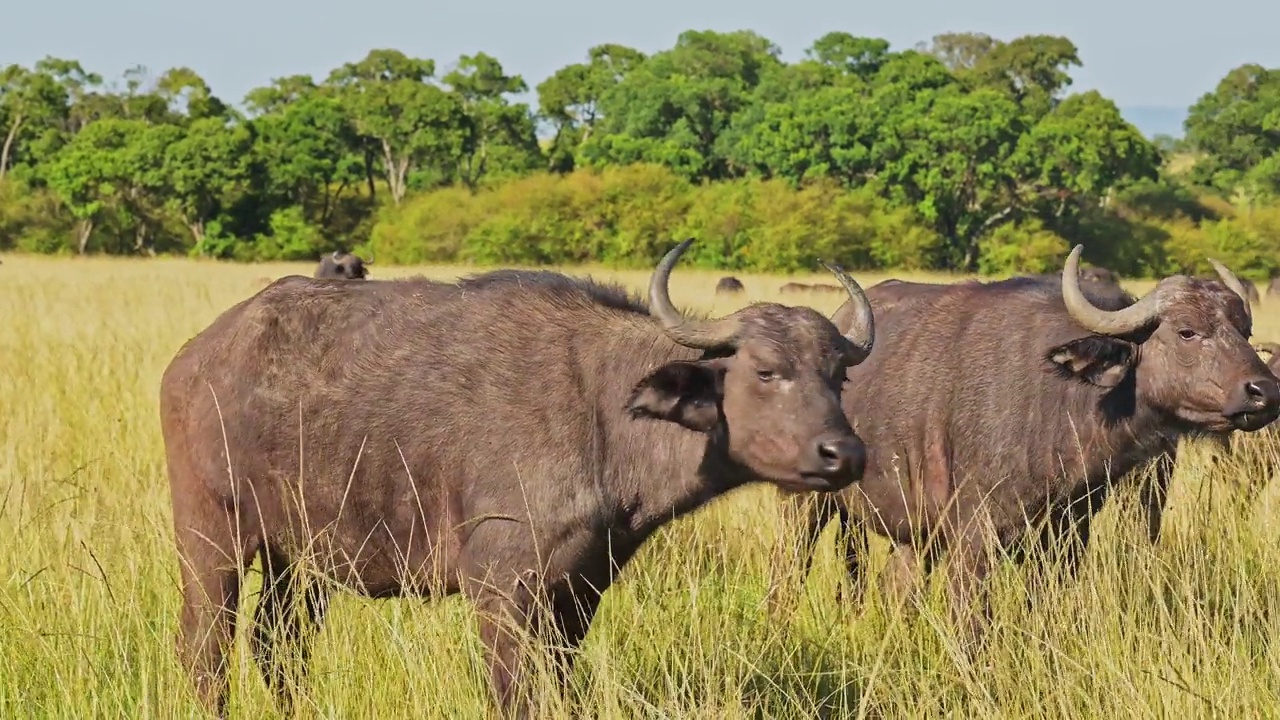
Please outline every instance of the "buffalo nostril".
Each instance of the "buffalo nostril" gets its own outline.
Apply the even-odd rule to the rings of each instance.
[[[846,447],[838,441],[828,441],[818,444],[818,454],[826,470],[830,472],[838,472],[844,469],[848,462],[850,453]]]
[[[1280,403],[1280,386],[1273,380],[1262,378],[1244,382],[1244,394],[1248,401],[1264,407],[1273,406]]]
[[[855,476],[861,476],[865,463],[865,452],[860,440],[855,437],[826,440],[818,443],[816,449],[823,473],[833,475],[841,475],[851,473]]]
[[[1271,405],[1280,404],[1280,384],[1271,379],[1265,379],[1249,383],[1253,389],[1257,391],[1264,404]]]

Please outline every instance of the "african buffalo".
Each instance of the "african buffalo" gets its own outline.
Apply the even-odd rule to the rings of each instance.
[[[1269,297],[1276,295],[1280,295],[1280,277],[1274,277],[1269,280],[1266,295]]]
[[[1120,282],[1117,274],[1107,268],[1098,266],[1081,269],[1080,278],[1083,281],[1094,282],[1109,285],[1119,286]]]
[[[1243,296],[1247,299],[1250,304],[1255,306],[1260,304],[1261,300],[1256,286],[1253,282],[1246,280],[1239,280],[1240,286],[1243,292]],[[1195,279],[1211,281],[1217,279],[1212,276],[1206,275],[1197,275]]]
[[[810,284],[793,282],[789,282],[780,287],[779,294],[786,294],[801,293],[808,292],[812,293],[821,292],[840,292],[844,291],[840,287],[824,284]]]
[[[180,350],[162,375],[160,408],[183,590],[178,653],[206,707],[224,708],[228,643],[232,642],[241,573],[257,554],[264,561],[264,591],[254,623],[253,647],[264,677],[287,708],[294,702],[278,645],[305,659],[308,635],[320,624],[332,584],[374,597],[467,595],[479,610],[495,702],[504,711],[525,717],[530,710],[516,630],[561,634],[557,660],[582,640],[610,580],[659,526],[740,485],[763,480],[796,491],[834,491],[860,478],[866,453],[843,414],[840,398],[847,368],[864,360],[875,342],[871,307],[859,286],[839,269],[832,270],[846,289],[854,318],[846,335],[815,309],[760,302],[717,320],[685,320],[668,297],[668,274],[691,240],[668,252],[651,277],[648,306],[620,288],[549,272],[502,270],[447,284],[415,279],[390,283],[336,283],[287,276],[228,310]],[[319,576],[324,579],[301,590],[291,582]]]
[[[718,282],[715,289],[715,294],[736,294],[744,291],[744,285],[737,277],[727,276],[721,278]]]
[[[330,255],[323,256],[314,274],[316,279],[342,279],[355,280],[366,279],[367,275],[366,265],[371,265],[373,261],[365,261],[353,254],[335,251]]]
[[[1145,509],[1149,541],[1154,544],[1159,540],[1169,486],[1177,456],[1177,448],[1175,443],[1140,487],[1140,506]],[[1217,456],[1210,459],[1211,466],[1221,458],[1232,454],[1231,433],[1202,433],[1201,438],[1207,441]],[[1266,362],[1267,366],[1273,374],[1280,376],[1280,344],[1269,342],[1260,342],[1253,345],[1255,351],[1269,354],[1270,358]],[[1244,482],[1246,492],[1252,492],[1257,488],[1250,482]],[[1271,432],[1276,425],[1267,426],[1266,431]]]
[[[1271,357],[1266,362],[1271,371],[1280,377],[1280,343],[1270,342],[1259,342],[1253,344],[1254,350],[1260,353],[1266,352]]]
[[[927,571],[942,551],[951,551],[952,617],[977,640],[991,617],[983,584],[991,563],[991,541],[1020,550],[1028,523],[1048,521],[1039,541],[1049,549],[1065,552],[1069,573],[1080,556],[1072,536],[1087,541],[1089,521],[1108,493],[1108,478],[1119,478],[1163,454],[1183,433],[1256,431],[1280,416],[1280,383],[1248,344],[1252,318],[1238,279],[1216,262],[1220,282],[1173,275],[1139,301],[1104,284],[1079,281],[1079,245],[1070,253],[1061,278],[1013,278],[1003,281],[917,288],[928,296],[915,300],[903,294],[903,283],[868,290],[880,335],[868,361],[851,370],[842,403],[868,450],[866,473],[857,487],[811,503],[797,496],[786,497],[784,529],[801,526],[798,540],[782,533],[774,562],[771,604],[781,603],[783,578],[803,576],[822,526],[837,516],[846,534],[846,565],[855,594],[861,587],[861,552],[867,525],[896,543],[886,589],[895,594],[913,590],[918,569]],[[847,310],[843,306],[832,319],[840,327]]]
[[[815,283],[808,286],[808,292],[825,293],[837,293],[842,292],[842,288],[834,285],[819,283]]]
[[[779,294],[789,294],[809,291],[811,287],[809,284],[792,282],[788,282],[781,286],[779,290]]]

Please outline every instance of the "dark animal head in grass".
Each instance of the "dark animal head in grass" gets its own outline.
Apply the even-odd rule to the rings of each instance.
[[[338,251],[322,257],[315,273],[314,277],[321,279],[337,279],[360,280],[366,279],[368,274],[366,266],[371,265],[372,261],[366,262],[356,255]]]
[[[714,291],[718,294],[735,294],[745,290],[743,283],[735,277],[729,276],[720,278]]]

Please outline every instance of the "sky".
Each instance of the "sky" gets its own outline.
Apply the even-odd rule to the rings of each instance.
[[[309,0],[227,0],[195,3],[188,0],[58,0],[4,0],[0,64],[29,64],[46,55],[76,59],[108,79],[117,81],[128,67],[142,64],[156,74],[175,66],[188,66],[204,77],[219,97],[238,105],[248,91],[277,77],[306,73],[322,80],[332,68],[361,58],[372,48],[395,48],[413,56],[434,58],[442,75],[461,55],[484,51],[498,58],[509,72],[522,74],[531,89],[561,66],[585,60],[588,47],[611,41],[651,53],[672,46],[681,30],[754,30],[779,45],[786,61],[798,60],[813,40],[832,30],[888,39],[894,49],[906,49],[941,32],[979,31],[1004,40],[1031,33],[1065,35],[1078,46],[1084,66],[1074,70],[1072,90],[1097,89],[1121,106],[1170,106],[1184,110],[1232,68],[1247,62],[1280,67],[1280,45],[1274,38],[1280,23],[1280,3],[1273,0],[1221,0],[1204,6],[1180,0],[1138,3],[1131,0],[1071,0],[1048,3],[1031,0],[879,0],[786,0],[768,3],[749,0],[662,0],[609,4],[586,0],[413,2],[409,0]]]

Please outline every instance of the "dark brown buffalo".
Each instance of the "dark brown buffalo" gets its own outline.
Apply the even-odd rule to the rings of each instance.
[[[1254,306],[1260,304],[1261,298],[1256,286],[1253,282],[1246,280],[1240,280],[1240,285],[1243,290],[1245,296],[1250,304]],[[1211,281],[1217,278],[1206,275],[1195,276],[1201,280],[1207,280]]]
[[[779,290],[780,294],[806,293],[835,292],[843,292],[842,288],[832,285],[816,283],[812,284],[790,282],[783,285]]]
[[[1258,342],[1253,345],[1256,352],[1268,354],[1270,357],[1266,361],[1269,368],[1275,373],[1280,375],[1280,343],[1270,342]]]
[[[837,516],[846,534],[846,565],[855,593],[861,589],[861,558],[867,526],[896,543],[886,589],[897,595],[914,590],[918,571],[927,570],[944,550],[952,553],[950,580],[953,618],[978,637],[991,617],[983,584],[990,567],[992,543],[1019,550],[1028,525],[1047,520],[1039,541],[1048,549],[1066,553],[1066,568],[1073,570],[1088,531],[1088,522],[1109,492],[1108,478],[1120,478],[1163,454],[1183,433],[1258,430],[1280,415],[1280,384],[1248,344],[1252,321],[1237,278],[1219,265],[1221,281],[1171,276],[1138,302],[1102,284],[1078,280],[1079,246],[1069,256],[1061,279],[1035,277],[917,289],[930,297],[903,300],[902,283],[868,291],[880,334],[869,360],[851,371],[843,400],[847,414],[868,447],[867,472],[858,487],[809,503],[794,495],[788,499],[786,529],[799,524],[800,538],[782,534],[774,566],[774,605],[779,605],[783,578],[803,576],[821,527]],[[839,327],[846,311],[842,307],[833,319]]]
[[[779,294],[790,294],[810,291],[811,287],[809,284],[793,282],[788,282],[781,286],[779,290]]]
[[[727,276],[721,278],[718,282],[715,289],[715,293],[720,294],[736,294],[744,291],[744,285],[737,277]]]
[[[837,293],[842,292],[842,288],[834,285],[820,283],[816,283],[809,285],[808,292],[823,293]]]
[[[561,649],[579,644],[611,579],[659,526],[744,483],[764,481],[794,490],[837,491],[860,477],[866,455],[843,414],[840,397],[847,367],[863,361],[874,343],[873,317],[862,289],[838,269],[856,318],[844,337],[825,316],[810,308],[757,303],[719,320],[685,320],[668,298],[668,275],[689,240],[666,255],[651,279],[648,307],[622,289],[548,272],[498,271],[447,284],[416,280],[382,283],[338,283],[286,277],[230,309],[179,351],[162,376],[160,411],[170,479],[183,593],[178,652],[206,706],[221,711],[226,695],[226,653],[233,636],[241,573],[256,555],[263,559],[265,588],[254,623],[253,648],[268,683],[292,706],[290,675],[281,657],[306,657],[306,638],[321,621],[332,584],[374,597],[467,595],[477,606],[497,707],[523,717],[531,710],[515,629],[558,634]],[[301,591],[291,580],[324,578]]]
[[[1105,267],[1093,266],[1081,270],[1080,277],[1082,281],[1099,283],[1109,285],[1120,286],[1120,279],[1118,275]]]
[[[366,265],[371,265],[373,261],[365,261],[354,254],[336,251],[330,255],[323,256],[314,274],[316,279],[337,279],[358,280],[367,279],[367,272]]]
[[[1154,544],[1159,540],[1168,491],[1177,457],[1177,445],[1170,448],[1165,457],[1159,460],[1152,473],[1140,487],[1140,505],[1145,509],[1149,541]],[[1216,457],[1211,458],[1211,463],[1232,454],[1231,433],[1202,433],[1201,438],[1209,443]],[[1272,373],[1280,377],[1280,344],[1269,342],[1253,343],[1254,351],[1270,355],[1265,362]],[[1258,488],[1247,479],[1243,484],[1246,493],[1252,495]],[[1267,432],[1274,433],[1275,424],[1266,427]]]
[[[1280,295],[1280,277],[1274,277],[1269,280],[1266,294],[1269,298],[1276,295]]]

